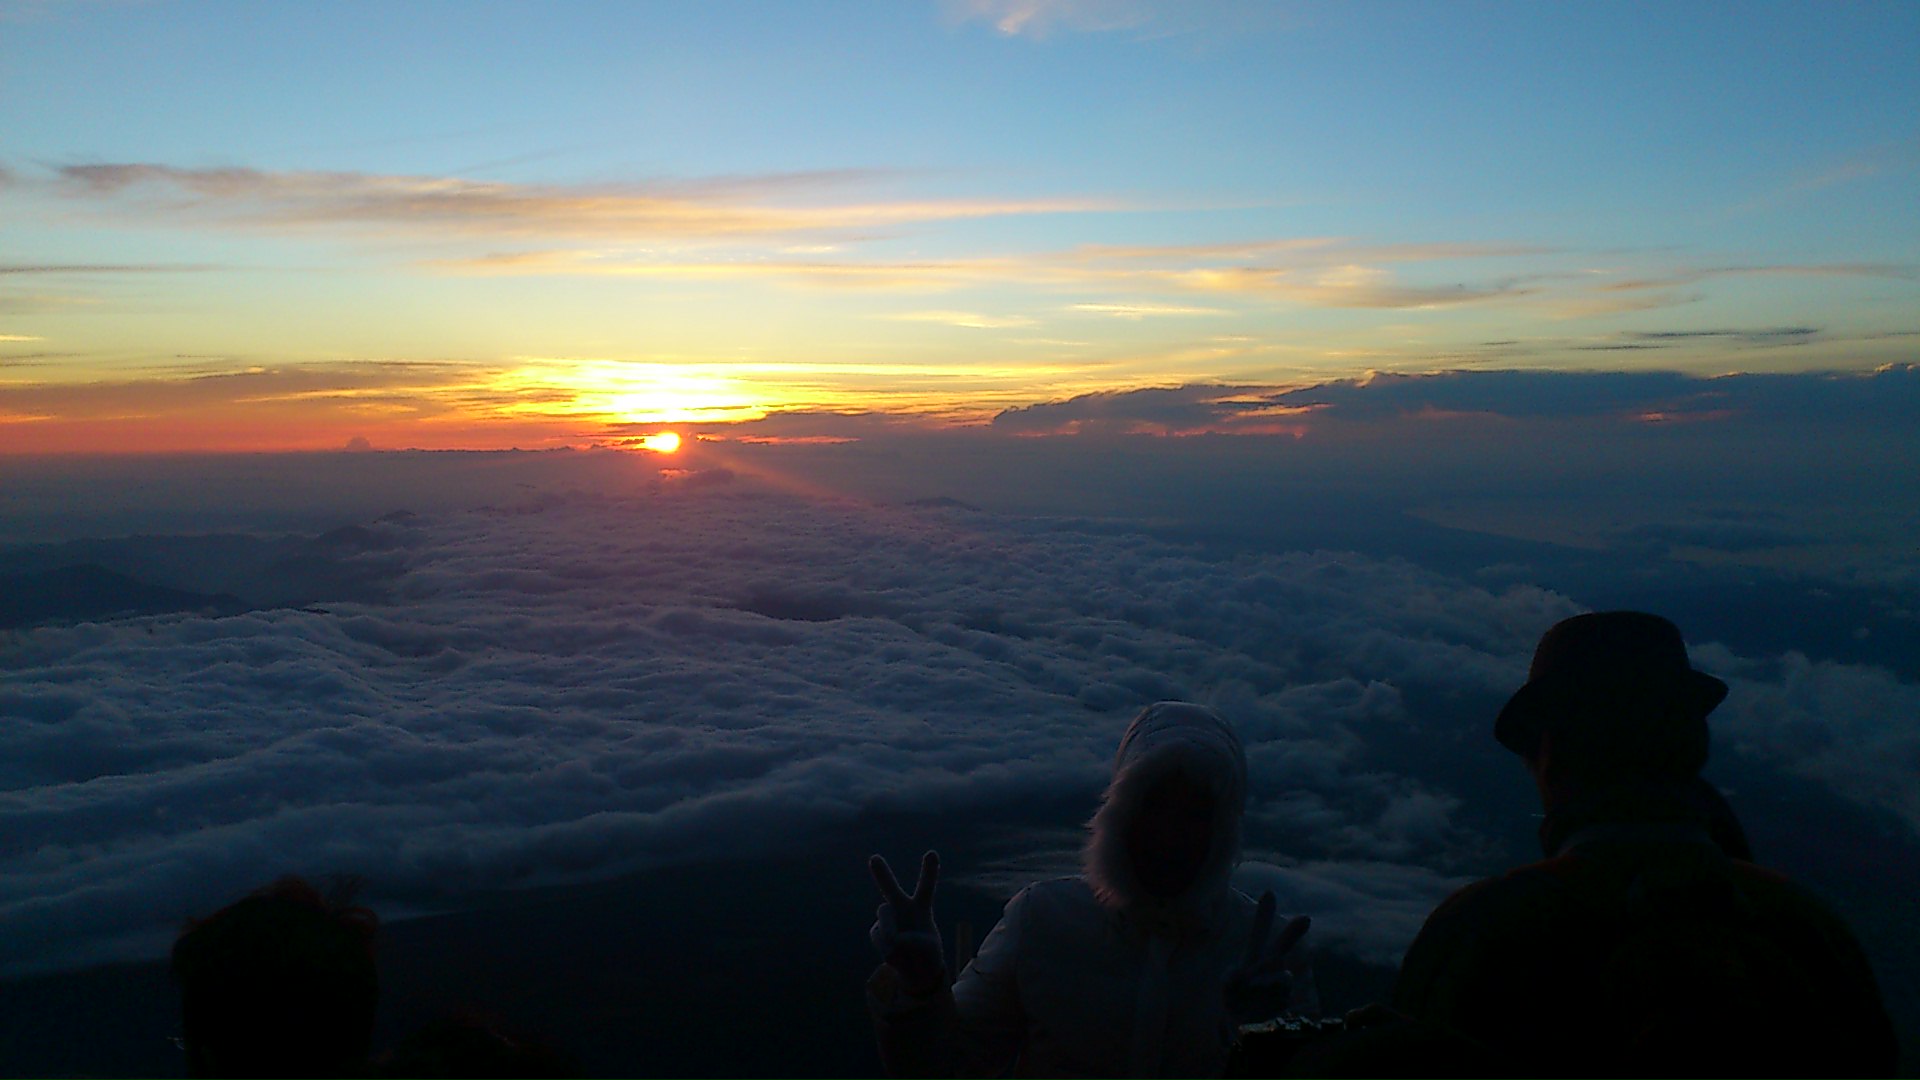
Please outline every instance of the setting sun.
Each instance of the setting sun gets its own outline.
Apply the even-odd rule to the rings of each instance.
[[[676,453],[681,447],[681,437],[677,432],[667,431],[643,437],[639,441],[639,445],[644,449],[666,454]]]

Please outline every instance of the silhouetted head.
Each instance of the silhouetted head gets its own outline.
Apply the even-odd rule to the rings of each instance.
[[[1216,799],[1211,787],[1203,780],[1183,772],[1174,772],[1154,782],[1142,795],[1138,811],[1124,839],[1138,882],[1146,894],[1163,900],[1175,897],[1193,885],[1199,876],[1212,846]]]
[[[1162,702],[1147,707],[1128,727],[1116,755],[1113,776],[1098,812],[1091,822],[1086,864],[1087,878],[1102,902],[1112,908],[1140,910],[1150,907],[1173,918],[1202,918],[1224,891],[1238,853],[1246,787],[1245,755],[1237,735],[1216,712],[1203,706],[1178,702]]]
[[[1708,759],[1709,739],[1706,717],[1728,693],[1725,683],[1692,668],[1679,628],[1666,619],[1645,613],[1620,611],[1581,615],[1560,622],[1543,635],[1534,656],[1528,680],[1501,710],[1494,729],[1497,740],[1537,770],[1550,769],[1593,782],[1636,777],[1683,780],[1696,775]]]
[[[373,944],[378,921],[370,910],[349,905],[344,897],[328,898],[302,879],[286,877],[203,919],[191,922],[172,948],[172,971],[182,993],[182,1030],[190,1076],[343,1076],[365,1071],[378,995]]]

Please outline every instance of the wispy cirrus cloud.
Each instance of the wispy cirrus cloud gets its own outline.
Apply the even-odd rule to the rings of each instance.
[[[63,166],[57,170],[56,188],[69,197],[112,203],[146,213],[256,229],[357,228],[466,237],[547,237],[612,241],[726,239],[830,233],[964,219],[1117,209],[1110,199],[849,199],[849,191],[877,175],[863,169],[605,185],[517,184],[456,177],[232,168],[184,168],[148,162]]]
[[[1071,283],[1075,275],[1048,271],[1041,265],[1020,260],[987,258],[928,259],[911,261],[743,256],[739,258],[694,260],[661,258],[615,250],[545,249],[488,253],[480,256],[425,260],[421,265],[435,271],[462,275],[505,276],[534,275],[647,278],[694,281],[767,280],[807,287],[888,291],[939,292],[998,282]]]
[[[1745,278],[1880,279],[1911,282],[1920,281],[1920,264],[1858,262],[1850,263],[1765,263],[1694,266],[1590,268],[1566,277],[1564,286],[1543,296],[1541,307],[1551,318],[1582,319],[1685,306],[1708,300],[1712,287],[1723,282]]]
[[[1530,276],[1510,276],[1477,281],[1465,280],[1420,285],[1403,281],[1385,268],[1357,263],[1343,265],[1312,270],[1275,267],[1231,267],[1160,272],[1157,276],[1169,284],[1193,291],[1259,297],[1317,307],[1367,309],[1427,309],[1530,296],[1541,290]]]
[[[1216,310],[1191,302],[1199,297],[1232,298],[1261,306],[1279,305],[1352,310],[1432,310],[1493,303],[1518,304],[1555,319],[1595,318],[1685,305],[1707,299],[1715,281],[1747,277],[1875,278],[1920,281],[1920,266],[1889,263],[1791,263],[1682,267],[1625,266],[1586,268],[1566,265],[1576,254],[1544,246],[1500,243],[1365,243],[1342,237],[1313,236],[1185,245],[1087,245],[1034,253],[904,261],[831,253],[795,258],[783,254],[693,261],[613,249],[508,251],[428,263],[441,272],[496,275],[538,274],[621,275],[691,280],[762,279],[803,286],[843,289],[944,292],[985,285],[1020,285],[1085,297],[1069,308],[1117,315],[1136,307],[1140,316]]]
[[[1087,303],[1071,305],[1071,311],[1136,321],[1151,317],[1216,315],[1224,313],[1223,309],[1159,303]]]
[[[220,268],[209,264],[163,264],[53,263],[0,263],[0,276],[129,274],[209,272]]]
[[[1801,342],[1819,333],[1819,328],[1801,326],[1744,329],[1677,330],[1640,332],[1629,335],[1640,340],[1659,342],[1708,338],[1730,340],[1754,344]]]
[[[985,23],[1005,37],[1041,41],[1064,34],[1122,34],[1140,41],[1199,34],[1238,38],[1254,31],[1284,26],[1293,20],[1292,7],[1263,0],[1212,0],[1204,4],[1179,3],[1172,0],[946,0],[944,7],[950,23]]]
[[[1144,0],[948,0],[945,6],[949,19],[987,22],[1003,35],[1045,38],[1056,32],[1108,32],[1140,28],[1154,21],[1157,6]],[[1161,5],[1158,10],[1162,13],[1169,9]]]
[[[1771,190],[1730,207],[1725,213],[1729,216],[1740,216],[1773,210],[1827,190],[1842,187],[1889,174],[1908,173],[1920,167],[1920,137],[1901,140],[1862,148],[1851,155],[1802,168],[1797,175]]]
[[[1540,247],[1506,244],[1377,244],[1323,236],[1266,238],[1181,245],[1085,244],[1059,251],[910,261],[861,259],[840,242],[877,230],[984,218],[1144,209],[1105,197],[872,199],[864,191],[891,173],[851,169],[599,185],[517,184],[454,177],[233,168],[187,168],[155,163],[64,165],[52,185],[66,196],[120,212],[233,228],[523,243],[531,246],[429,259],[424,264],[443,271],[497,275],[554,274],[632,275],[682,279],[769,278],[804,284],[871,289],[945,290],[983,283],[1019,283],[1108,295],[1126,290],[1231,295],[1315,306],[1357,308],[1443,307],[1528,294],[1530,287],[1518,275],[1462,275],[1458,280],[1405,280],[1392,266],[1509,259],[1542,254]],[[1089,300],[1122,317],[1175,313],[1194,304]],[[689,247],[734,247],[729,259],[686,259]],[[134,268],[74,265],[71,272]]]
[[[1492,258],[1556,253],[1557,249],[1549,246],[1493,243],[1412,243],[1390,244],[1370,243],[1343,236],[1320,235],[1299,237],[1263,238],[1226,242],[1168,245],[1125,245],[1091,244],[1076,247],[1069,256],[1088,263],[1140,261],[1169,265],[1220,263],[1256,263],[1278,259],[1293,265],[1365,262],[1411,262]]]
[[[877,317],[893,321],[932,323],[970,329],[997,329],[1030,327],[1036,324],[1036,320],[1023,316],[998,316],[965,311],[933,310],[888,314]]]
[[[1101,196],[1022,198],[873,198],[872,189],[897,175],[879,170],[845,169],[594,185],[518,184],[453,177],[240,168],[184,168],[152,162],[64,166],[50,183],[67,197],[115,213],[201,226],[420,243],[414,264],[443,274],[624,276],[686,281],[758,280],[840,290],[946,292],[981,286],[1027,286],[1053,291],[1071,308],[1129,318],[1214,311],[1198,297],[1232,298],[1250,305],[1357,310],[1435,310],[1487,304],[1521,305],[1558,318],[1593,318],[1697,302],[1721,279],[1769,276],[1860,277],[1920,281],[1920,265],[1865,262],[1687,265],[1644,253],[1625,265],[1580,268],[1575,253],[1547,245],[1500,241],[1393,242],[1329,235],[1261,237],[1176,244],[1083,243],[1053,250],[943,255],[908,260],[876,257],[868,242],[897,229],[1001,217],[1155,210]],[[0,267],[0,273],[35,274],[202,270],[210,267],[22,263]],[[929,319],[979,327],[981,320]]]
[[[1540,291],[1542,275],[1512,274],[1426,282],[1405,281],[1389,264],[1468,258],[1493,260],[1531,254],[1533,249],[1452,245],[1375,247],[1322,237],[1303,242],[1278,241],[1171,248],[1077,249],[1029,254],[906,261],[842,258],[743,257],[724,261],[665,259],[625,251],[548,249],[489,253],[473,257],[434,260],[426,265],[444,272],[491,275],[558,274],[656,277],[687,280],[764,279],[817,287],[945,292],[978,285],[1017,284],[1101,297],[1070,306],[1082,311],[1131,318],[1159,315],[1218,313],[1218,309],[1169,300],[1120,299],[1127,295],[1242,297],[1258,301],[1318,307],[1366,309],[1427,309],[1525,297]],[[1262,252],[1271,257],[1261,262],[1242,261]]]
[[[1453,243],[1378,244],[1327,235],[1203,244],[1138,246],[1086,245],[1061,254],[1058,261],[1084,268],[1090,274],[1180,291],[1244,296],[1321,307],[1348,308],[1435,308],[1532,294],[1545,274],[1488,274],[1483,265],[1553,255],[1553,249],[1532,245]],[[1403,264],[1442,264],[1474,264],[1445,272],[1453,280],[1409,281],[1394,267]]]
[[[1656,275],[1638,275],[1597,282],[1595,289],[1605,292],[1629,292],[1647,290],[1663,290],[1695,285],[1719,278],[1751,276],[1832,277],[1865,277],[1920,281],[1920,264],[1864,263],[1753,264],[1687,268]]]

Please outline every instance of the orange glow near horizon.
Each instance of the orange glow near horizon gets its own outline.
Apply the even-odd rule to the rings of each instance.
[[[546,416],[589,417],[608,423],[673,423],[718,422],[760,419],[770,408],[758,400],[767,392],[719,365],[579,360],[539,360],[526,363],[496,379],[493,389],[525,398],[499,410],[509,416]]]
[[[525,356],[490,364],[430,361],[296,362],[210,377],[193,368],[136,372],[121,380],[52,379],[42,382],[0,380],[0,454],[297,452],[351,449],[540,449],[613,445],[684,455],[699,426],[710,438],[744,442],[845,441],[856,436],[834,427],[833,418],[882,413],[902,430],[982,426],[1003,409],[1094,392],[1122,392],[1143,378],[1132,369],[1095,375],[1072,363],[844,361],[679,358],[642,360]],[[783,412],[828,417],[820,426],[799,421],[760,428],[758,422]],[[659,438],[670,426],[681,441],[676,451]]]
[[[277,452],[331,452],[352,449],[405,450],[535,450],[591,446],[600,439],[597,425],[569,419],[532,417],[507,421],[450,414],[431,418],[370,419],[362,414],[342,416],[338,410],[261,409],[257,416],[229,406],[184,416],[174,411],[151,416],[80,418],[57,417],[34,421],[0,422],[0,456],[268,453]]]

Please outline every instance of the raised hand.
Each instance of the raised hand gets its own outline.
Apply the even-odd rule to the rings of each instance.
[[[869,868],[882,896],[869,937],[885,962],[899,971],[909,991],[918,995],[933,991],[948,981],[944,950],[932,909],[939,873],[938,853],[929,850],[924,856],[915,889],[911,896],[902,888],[886,860],[877,854],[870,857]]]
[[[1274,894],[1268,890],[1261,896],[1250,933],[1243,964],[1228,975],[1223,992],[1228,1017],[1236,1027],[1270,1020],[1286,1011],[1292,992],[1292,974],[1286,970],[1287,955],[1307,932],[1311,920],[1305,916],[1295,916],[1277,934],[1273,933],[1277,904]]]

